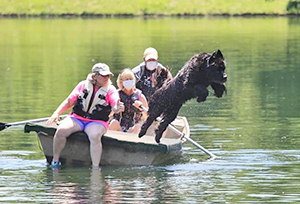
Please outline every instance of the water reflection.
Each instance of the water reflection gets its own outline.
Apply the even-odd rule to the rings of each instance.
[[[52,201],[74,203],[82,202],[97,203],[150,203],[165,200],[174,200],[179,199],[174,192],[176,192],[173,184],[169,183],[164,170],[161,173],[158,169],[149,167],[134,168],[115,168],[107,167],[100,170],[80,169],[63,169],[52,171],[53,170],[46,171],[47,175],[47,183],[52,187],[48,190],[48,194],[51,195],[48,199]]]
[[[79,80],[83,80],[95,62],[102,61],[110,65],[115,74],[125,67],[132,67],[141,61],[143,51],[146,47],[155,46],[160,53],[160,61],[171,68],[174,75],[192,55],[199,52],[211,52],[217,49],[221,49],[227,61],[228,95],[221,99],[209,96],[205,103],[189,102],[182,107],[180,114],[188,118],[193,139],[218,156],[217,160],[207,161],[206,155],[189,144],[185,144],[182,157],[175,165],[152,167],[103,167],[101,171],[79,168],[69,168],[56,171],[48,170],[45,160],[34,133],[26,134],[22,133],[22,127],[14,127],[0,132],[0,202],[11,203],[29,202],[46,203],[99,203],[103,202],[118,203],[270,203],[278,202],[297,203],[300,199],[298,179],[300,175],[299,168],[300,154],[299,150],[300,137],[299,96],[300,38],[300,18],[194,18],[186,19],[165,18],[157,19],[0,19],[0,79],[2,87],[0,91],[0,114],[1,122],[12,122],[49,116],[56,107],[69,93]]]
[[[291,202],[296,202],[300,199],[298,179],[300,173],[297,169],[300,163],[300,151],[294,150],[277,151],[256,149],[246,150],[234,151],[216,151],[219,156],[216,160],[200,162],[195,160],[202,154],[189,154],[190,150],[184,153],[185,157],[190,161],[169,166],[121,167],[103,167],[99,170],[93,170],[86,168],[69,168],[52,171],[45,166],[26,167],[16,164],[13,169],[1,168],[0,183],[5,183],[5,186],[0,186],[0,201],[13,202],[28,202],[33,199],[38,203],[99,203],[103,202],[114,203],[138,203],[169,202],[173,203],[178,201],[182,203],[217,202],[234,202],[238,200],[242,202],[249,202],[259,199],[270,202],[275,201],[287,200]],[[40,166],[44,165],[45,161],[39,161]]]

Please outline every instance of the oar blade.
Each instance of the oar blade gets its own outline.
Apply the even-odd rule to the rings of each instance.
[[[1,123],[0,124],[0,131],[1,131],[10,126],[9,124]]]
[[[183,135],[184,138],[192,144],[201,150],[208,155],[211,159],[212,160],[216,158],[216,156],[212,153],[210,152],[199,144],[192,139],[188,137],[186,137]]]

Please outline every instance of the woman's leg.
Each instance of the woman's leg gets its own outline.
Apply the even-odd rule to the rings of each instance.
[[[81,131],[81,127],[74,121],[70,118],[68,117],[62,121],[58,127],[54,137],[53,146],[53,161],[59,161],[59,158],[62,150],[64,149],[66,142],[67,137],[68,137],[73,133],[79,131]]]
[[[127,131],[129,133],[138,134],[140,131],[142,124],[143,123],[138,123],[136,124]]]
[[[101,139],[103,134],[104,135],[106,132],[106,130],[104,126],[98,123],[93,123],[93,124],[86,126],[85,132],[86,132],[89,138],[90,142],[90,153],[93,167],[97,167],[101,164],[100,163],[102,152],[102,144]]]
[[[110,122],[109,126],[109,130],[113,130],[120,131],[121,129],[119,121],[115,119],[114,119]]]

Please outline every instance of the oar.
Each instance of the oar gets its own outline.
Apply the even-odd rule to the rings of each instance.
[[[185,139],[198,148],[208,155],[212,160],[216,158],[216,156],[212,153],[210,152],[199,144],[189,137],[186,137],[184,133],[181,132],[171,124],[169,124],[169,128],[173,131],[180,135],[180,137]],[[148,112],[148,109],[141,105],[140,108],[141,108],[146,112]],[[159,117],[155,119],[158,121],[159,122],[163,119]]]
[[[47,117],[45,118],[41,118],[29,120],[16,122],[10,123],[4,123],[0,122],[0,131],[1,131],[7,128],[12,126],[16,126],[23,125],[27,123],[33,123],[46,121],[51,117]],[[62,119],[64,118],[68,115],[64,115],[59,117]]]

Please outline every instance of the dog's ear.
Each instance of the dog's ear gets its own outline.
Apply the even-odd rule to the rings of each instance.
[[[218,50],[214,52],[213,53],[209,59],[209,63],[211,64],[217,60],[215,59],[219,59],[224,60],[224,58],[222,52],[219,50]]]
[[[216,53],[216,58],[218,58],[224,60],[224,58],[222,53],[219,49]]]

